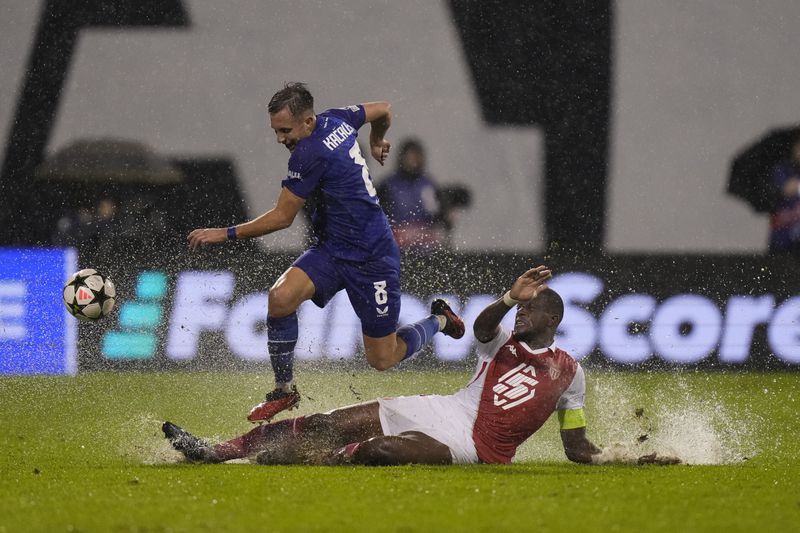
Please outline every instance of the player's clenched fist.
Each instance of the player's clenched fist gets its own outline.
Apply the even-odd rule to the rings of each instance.
[[[188,236],[189,247],[194,250],[201,246],[211,244],[224,242],[227,238],[226,228],[207,228],[203,229],[194,229]]]
[[[379,140],[380,141],[371,142],[371,152],[374,158],[382,165],[383,165],[389,154],[391,146],[390,142],[383,139]]]
[[[519,301],[526,301],[535,297],[548,286],[544,283],[552,276],[552,272],[543,265],[541,265],[527,271],[516,280],[509,292],[509,296],[513,299]]]

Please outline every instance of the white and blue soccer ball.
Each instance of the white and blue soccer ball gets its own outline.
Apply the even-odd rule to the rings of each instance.
[[[81,320],[98,320],[110,314],[114,308],[116,296],[115,286],[112,281],[94,269],[87,268],[74,273],[65,284],[63,291],[63,299],[67,308],[72,315]]]

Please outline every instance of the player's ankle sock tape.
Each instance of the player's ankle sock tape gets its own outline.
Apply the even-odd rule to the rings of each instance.
[[[439,331],[439,320],[435,315],[431,315],[426,318],[417,322],[403,326],[397,330],[397,334],[406,344],[406,352],[403,358],[404,360],[410,358],[429,342],[432,337]]]
[[[301,416],[290,419],[286,419],[287,426],[291,427],[291,433],[292,437],[296,437],[303,433],[305,422],[305,416]]]
[[[214,445],[213,450],[218,459],[223,462],[229,460],[245,458],[247,454],[244,449],[242,437],[238,437],[229,441]]]
[[[269,424],[260,425],[248,432],[228,441],[215,445],[214,450],[218,458],[222,461],[244,458],[263,448],[266,443],[276,440],[298,437],[303,431],[305,416],[282,420]]]
[[[268,349],[276,383],[290,383],[293,378],[293,355],[298,336],[298,321],[296,312],[287,316],[279,318],[268,316],[267,321]]]
[[[333,455],[341,455],[345,457],[350,458],[354,455],[362,443],[360,442],[354,442],[342,447],[335,451]]]

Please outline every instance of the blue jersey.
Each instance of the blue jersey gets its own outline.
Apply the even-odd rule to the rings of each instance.
[[[325,248],[333,257],[351,261],[368,261],[396,253],[396,245],[386,217],[379,203],[367,165],[357,142],[357,131],[365,123],[365,112],[363,106],[351,106],[346,108],[328,110],[317,115],[315,128],[311,135],[298,142],[289,159],[287,178],[283,180],[282,186],[301,198],[308,199],[313,193],[317,201],[312,217],[312,227],[317,245]]]

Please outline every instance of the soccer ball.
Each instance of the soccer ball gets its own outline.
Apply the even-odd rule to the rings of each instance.
[[[88,268],[74,273],[65,284],[63,292],[63,299],[67,308],[72,315],[81,320],[97,320],[109,314],[114,307],[116,294],[113,282],[94,269]]]

